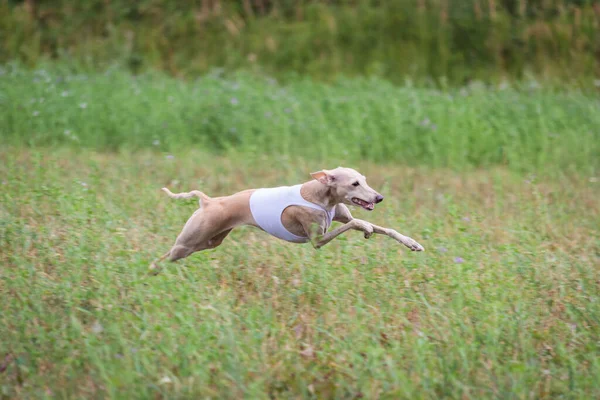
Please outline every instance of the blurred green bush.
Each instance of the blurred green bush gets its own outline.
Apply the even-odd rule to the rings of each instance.
[[[600,75],[600,2],[593,0],[326,0],[199,0],[191,1],[157,0],[130,1],[126,0],[0,0],[0,62],[18,60],[32,66],[48,58],[65,60],[89,67],[102,68],[117,62],[136,72],[149,67],[164,70],[177,76],[194,76],[219,66],[227,70],[256,69],[278,77],[293,72],[327,80],[336,75],[376,75],[398,82],[407,78],[432,81],[438,84],[463,84],[471,80],[519,79],[530,74],[542,79],[591,83],[590,78]]]

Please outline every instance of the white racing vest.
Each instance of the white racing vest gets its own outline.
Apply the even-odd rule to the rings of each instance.
[[[300,191],[302,184],[293,186],[285,186],[273,188],[263,188],[255,190],[252,194],[249,201],[250,209],[256,223],[266,232],[278,238],[289,242],[298,243],[305,243],[309,241],[309,237],[301,237],[291,233],[284,226],[281,221],[281,217],[284,210],[290,206],[302,206],[325,212],[327,219],[327,229],[331,224],[335,214],[335,206],[328,210],[320,206],[305,200],[301,195]]]

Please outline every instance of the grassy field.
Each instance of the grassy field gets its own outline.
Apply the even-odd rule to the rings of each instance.
[[[165,185],[178,190],[200,188],[214,196],[246,188],[306,181],[309,171],[331,166],[279,156],[216,157],[199,151],[164,153],[153,151],[102,153],[62,148],[47,149],[4,147],[0,151],[0,394],[5,398],[453,398],[598,398],[600,394],[600,277],[598,266],[600,251],[600,184],[593,177],[581,175],[547,180],[498,168],[459,173],[444,169],[361,162],[353,163],[387,199],[371,214],[357,209],[354,215],[397,229],[424,244],[426,253],[412,253],[385,236],[364,240],[360,232],[350,232],[317,252],[308,245],[293,245],[273,239],[253,228],[236,229],[219,249],[193,255],[153,278],[146,275],[149,262],[168,248],[197,203],[168,200],[158,189]]]

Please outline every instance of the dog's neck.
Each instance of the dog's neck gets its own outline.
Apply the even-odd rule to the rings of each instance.
[[[316,204],[328,210],[335,206],[335,205],[339,203],[334,197],[331,188],[323,184],[316,180],[312,180],[307,182],[302,185],[300,192],[303,198],[308,201],[312,203]]]

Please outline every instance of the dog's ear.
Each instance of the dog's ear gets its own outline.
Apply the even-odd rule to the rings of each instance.
[[[310,174],[316,180],[326,185],[330,185],[335,181],[335,177],[329,172],[331,171],[324,170],[316,172]]]

